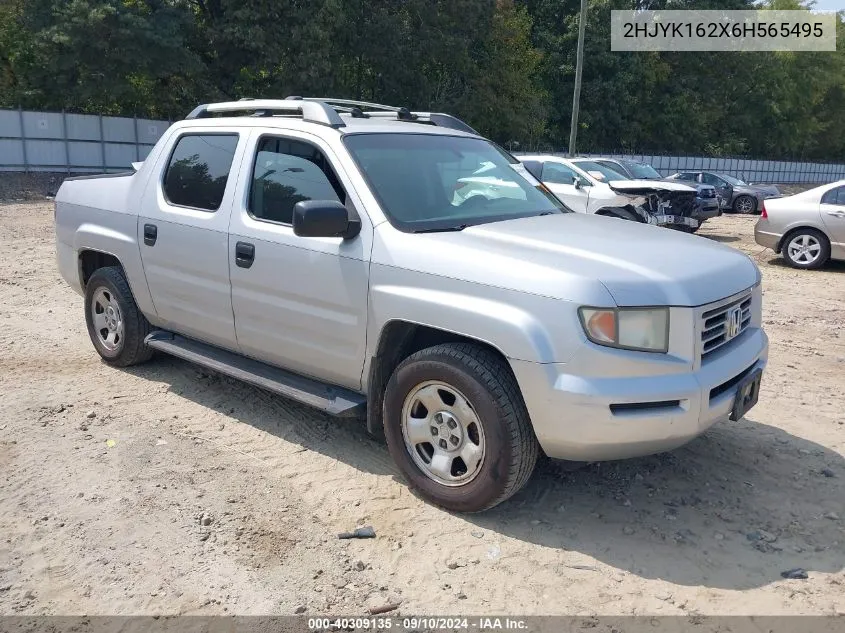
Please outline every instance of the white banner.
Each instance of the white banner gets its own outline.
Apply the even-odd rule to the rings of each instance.
[[[797,51],[836,51],[836,12],[812,12],[804,10],[763,10],[755,11],[709,10],[621,11],[613,10],[611,14],[611,51],[618,51]]]

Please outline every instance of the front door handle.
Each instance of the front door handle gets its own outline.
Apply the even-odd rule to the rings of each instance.
[[[255,248],[253,244],[244,242],[237,242],[235,252],[236,257],[235,259],[237,267],[246,268],[250,268],[254,262],[255,254]]]
[[[157,238],[157,229],[156,225],[150,224],[144,224],[144,241],[145,245],[150,246],[154,246],[156,242]]]

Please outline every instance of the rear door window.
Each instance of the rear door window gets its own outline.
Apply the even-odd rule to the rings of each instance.
[[[238,141],[238,134],[185,134],[178,140],[171,155],[163,180],[163,190],[165,198],[170,204],[213,212],[220,208]]]

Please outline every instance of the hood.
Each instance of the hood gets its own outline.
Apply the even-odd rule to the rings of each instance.
[[[390,245],[389,265],[571,301],[585,301],[584,297],[599,295],[579,292],[600,282],[619,306],[669,305],[676,306],[697,306],[721,299],[751,287],[758,281],[758,270],[750,258],[736,250],[704,238],[629,221],[576,213],[518,219],[468,227],[462,231],[404,235]]]
[[[644,180],[617,180],[607,182],[608,186],[613,190],[619,193],[627,195],[636,195],[640,196],[660,193],[679,192],[684,192],[693,193],[696,191],[694,187],[676,182],[668,182],[642,179]]]

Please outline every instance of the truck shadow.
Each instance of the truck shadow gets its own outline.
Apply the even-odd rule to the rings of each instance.
[[[722,235],[714,233],[710,233],[700,232],[699,236],[715,241],[722,243],[728,243],[740,241],[741,237],[726,235]]]
[[[800,566],[809,571],[839,573],[845,565],[845,461],[841,454],[772,426],[746,419],[738,423],[722,424],[687,446],[670,453],[638,459],[593,464],[574,472],[564,472],[555,462],[544,461],[524,490],[493,510],[477,515],[457,515],[453,518],[489,532],[539,546],[584,554],[612,567],[645,578],[660,578],[673,583],[739,590],[778,582],[782,571]],[[393,477],[404,484],[384,445],[368,437],[363,420],[336,419],[299,404],[173,358],[160,357],[151,363],[125,370],[130,373],[167,384],[171,392],[251,426],[352,466],[361,472]]]
[[[676,584],[738,589],[762,586],[781,579],[780,572],[798,567],[814,572],[839,573],[845,565],[845,460],[841,454],[770,425],[745,419],[738,423],[723,423],[685,447],[672,452],[644,458],[595,464],[574,472],[563,472],[552,462],[543,464],[527,487],[510,501],[487,513],[468,517],[477,526],[537,545],[583,553],[614,567],[645,578],[663,579]]]

